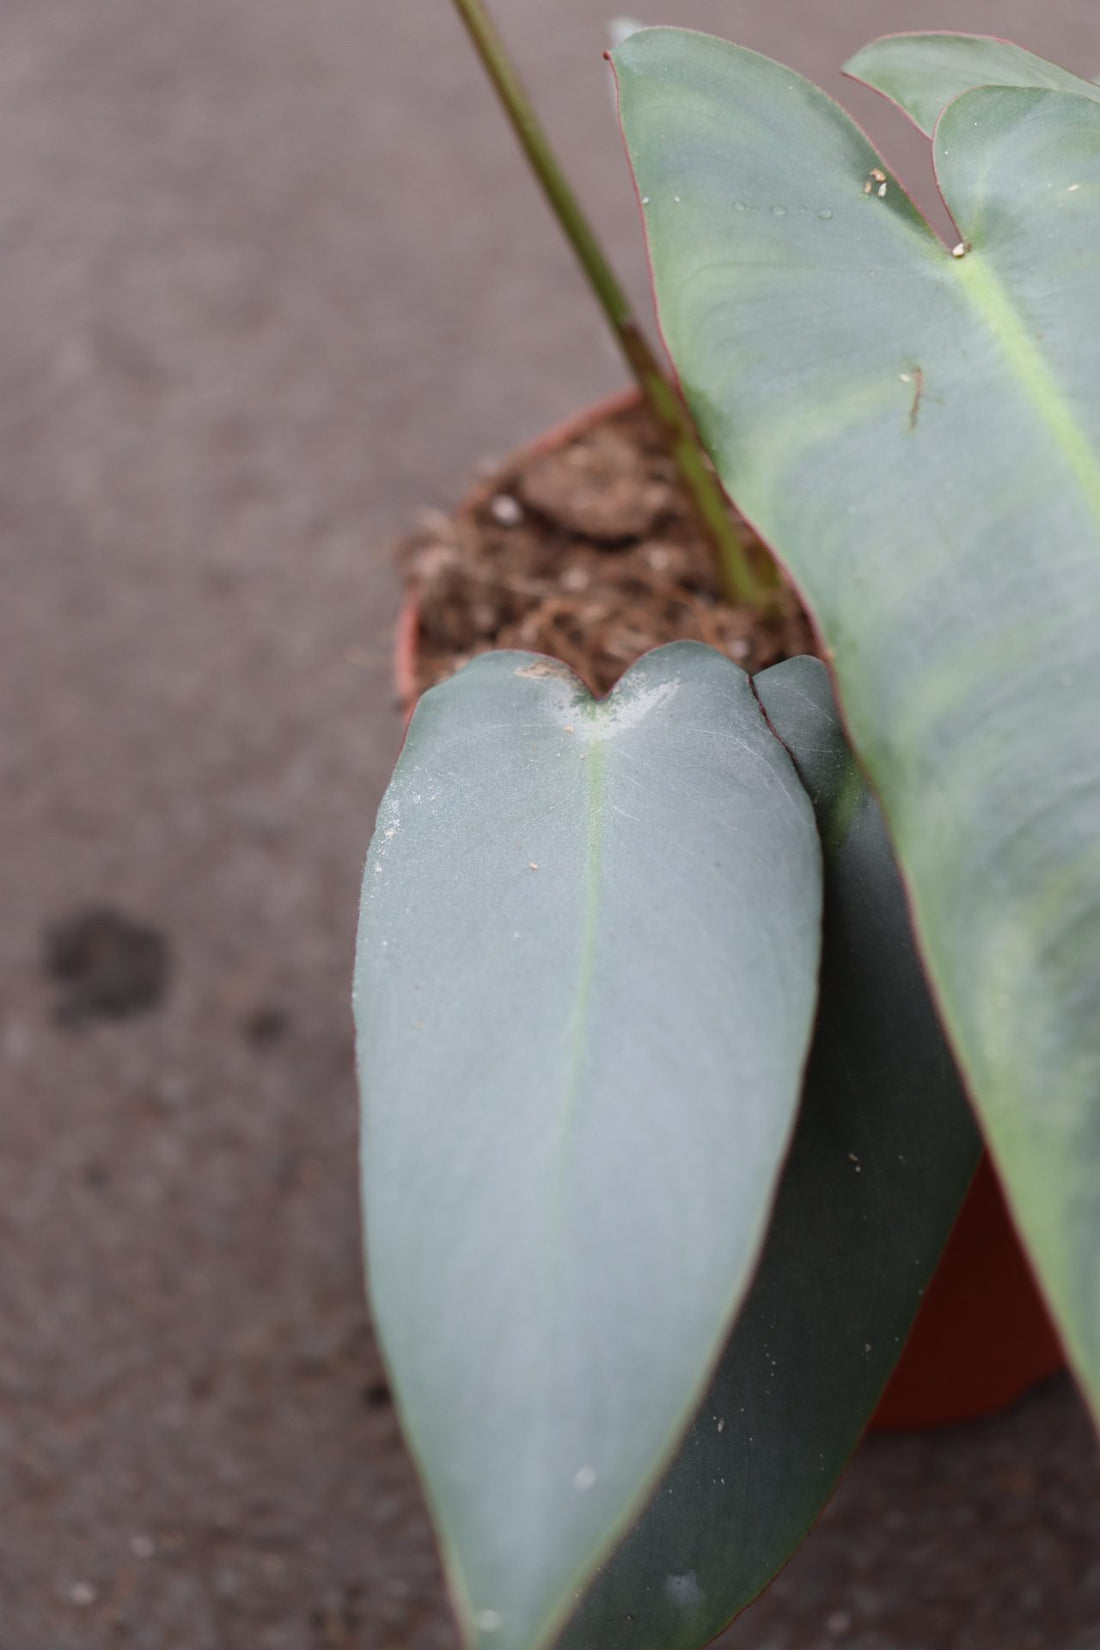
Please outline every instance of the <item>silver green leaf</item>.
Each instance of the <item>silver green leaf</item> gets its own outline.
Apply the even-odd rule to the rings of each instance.
[[[712,649],[681,643],[641,659],[606,700],[595,701],[565,667],[526,653],[487,654],[422,699],[380,814],[364,884],[355,991],[364,1115],[363,1178],[369,1276],[375,1316],[408,1438],[423,1474],[466,1639],[511,1650],[545,1643],[600,1560],[628,1525],[689,1422],[753,1272],[794,1117],[813,1016],[820,937],[820,853],[811,804],[784,749],[768,728],[745,674]]]
[[[861,50],[844,66],[847,75],[872,87],[899,105],[920,129],[930,136],[943,108],[960,94],[983,85],[1034,88],[1072,92],[1100,101],[1100,86],[1006,40],[983,36],[940,32],[936,33],[903,33],[882,37]]]

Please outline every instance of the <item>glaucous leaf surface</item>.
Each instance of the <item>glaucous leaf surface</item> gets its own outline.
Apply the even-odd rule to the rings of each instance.
[[[778,63],[701,35],[654,29],[633,37],[615,52],[625,129],[643,202],[663,332],[703,435],[729,491],[794,573],[830,649],[848,728],[881,800],[911,895],[919,937],[946,1023],[1018,1219],[1086,1391],[1100,1411],[1100,626],[1100,108],[1090,97],[1047,90],[983,88],[958,96],[937,122],[934,161],[966,255],[952,256],[930,231],[861,132],[823,93]]]
[[[880,812],[844,737],[824,665],[801,657],[758,675],[754,684],[770,721],[791,753],[814,804],[825,848],[825,935],[819,1013],[799,1120],[755,1281],[695,1421],[636,1527],[603,1570],[566,1634],[562,1650],[699,1650],[760,1591],[794,1551],[822,1510],[877,1403],[916,1313],[980,1152],[977,1131],[921,971],[901,884]]]
[[[786,752],[767,726],[746,675],[718,652],[680,643],[642,658],[607,699],[595,702],[566,667],[527,653],[487,654],[422,698],[381,810],[365,876],[355,989],[364,1116],[363,1176],[369,1273],[374,1312],[407,1435],[425,1478],[467,1638],[510,1649],[541,1644],[640,1504],[692,1416],[755,1264],[792,1125],[812,1026],[820,943],[821,854],[811,804]]]
[[[1074,92],[1100,101],[1100,86],[1010,42],[992,37],[943,32],[890,34],[871,43],[845,64],[845,73],[875,89],[899,105],[929,137],[944,106],[964,92],[980,86],[1030,87]]]

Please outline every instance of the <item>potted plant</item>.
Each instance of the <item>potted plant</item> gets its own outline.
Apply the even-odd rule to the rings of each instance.
[[[625,133],[646,222],[662,329],[693,416],[729,494],[799,587],[828,661],[798,657],[751,677],[713,648],[680,642],[646,655],[600,700],[565,665],[530,651],[485,653],[421,701],[381,810],[365,879],[355,991],[364,1107],[364,1191],[372,1300],[399,1407],[435,1516],[466,1638],[502,1646],[701,1646],[767,1583],[811,1526],[881,1397],[979,1158],[978,1118],[1086,1398],[1100,1409],[1100,1051],[1094,1002],[1100,975],[1100,748],[1094,711],[1100,675],[1100,409],[1092,317],[1100,272],[1100,89],[1003,43],[962,36],[896,36],[861,53],[853,69],[894,97],[928,131],[959,240],[942,247],[864,137],[827,97],[781,65],[700,34],[647,29],[614,51]],[[741,538],[742,599],[766,609],[776,589]]]

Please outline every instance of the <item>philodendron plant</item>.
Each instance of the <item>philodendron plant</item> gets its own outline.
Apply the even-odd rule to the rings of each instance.
[[[374,1311],[410,1445],[421,1468],[466,1639],[502,1650],[696,1650],[759,1592],[812,1526],[877,1403],[966,1189],[985,1136],[1087,1401],[1100,1413],[1100,185],[1100,88],[1004,42],[920,34],[878,41],[849,66],[928,132],[956,243],[941,244],[869,141],[823,93],[780,64],[699,33],[635,32],[613,54],[625,133],[645,218],[662,329],[684,392],[724,484],[804,593],[830,664],[796,658],[751,680],[726,657],[691,643],[650,653],[600,702],[555,661],[515,652],[484,655],[422,699],[382,808],[366,872],[357,970],[367,1243]]]

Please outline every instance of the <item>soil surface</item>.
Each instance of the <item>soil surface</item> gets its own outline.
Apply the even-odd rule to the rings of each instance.
[[[371,820],[401,737],[389,673],[398,587],[387,548],[423,505],[454,500],[481,455],[503,453],[622,383],[621,368],[443,0],[5,0],[0,9],[0,850],[0,1650],[456,1650],[428,1523],[387,1395],[362,1296],[349,986],[358,886]],[[1100,1474],[1094,1442],[1070,1383],[1058,1380],[1003,1418],[930,1438],[875,1438],[862,1450],[829,1514],[776,1585],[728,1638],[743,1650],[1100,1650]],[[1096,0],[769,0],[679,0],[646,10],[783,57],[845,99],[899,165],[922,162],[922,142],[836,66],[884,29],[943,27],[1005,34],[1091,75],[1100,71]],[[600,231],[640,304],[648,286],[602,59],[606,8],[571,0],[496,2],[495,9]]]
[[[702,532],[649,416],[632,405],[584,425],[566,438],[522,453],[484,478],[453,516],[432,513],[400,550],[420,617],[417,686],[422,692],[480,651],[495,647],[533,650],[566,661],[596,693],[606,693],[632,661],[653,646],[684,638],[708,643],[726,653],[751,673],[796,654],[817,652],[813,632],[791,588],[780,583],[774,593],[775,611],[762,616],[724,600],[713,544]],[[778,579],[763,546],[745,522],[734,516],[754,567]]]

